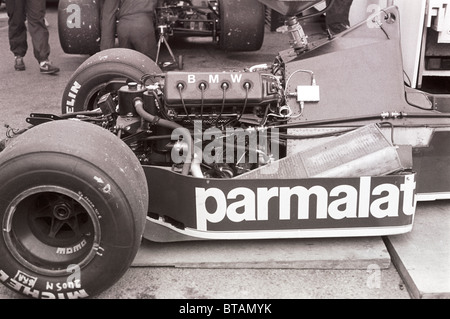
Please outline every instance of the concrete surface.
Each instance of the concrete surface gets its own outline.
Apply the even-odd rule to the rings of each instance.
[[[201,268],[177,268],[174,261],[184,256],[184,263],[189,255],[184,245],[170,244],[170,246],[144,245],[145,249],[152,248],[162,265],[154,264],[150,267],[132,267],[118,283],[96,298],[103,299],[118,298],[122,299],[141,298],[189,298],[273,299],[326,298],[373,298],[386,299],[411,297],[394,265],[388,262],[389,257],[381,243],[381,238],[367,239],[361,238],[344,241],[345,245],[339,248],[339,240],[319,241],[235,242],[226,247],[224,242],[195,244],[193,250],[196,254],[190,256],[191,263],[199,263],[197,256],[203,253]],[[52,53],[50,59],[62,69],[58,76],[47,76],[39,74],[38,66],[30,50],[25,59],[27,70],[23,72],[14,72],[13,57],[8,48],[6,23],[0,20],[0,54],[2,58],[0,65],[0,136],[5,136],[7,124],[14,128],[22,128],[26,126],[24,119],[31,112],[59,113],[62,93],[69,77],[88,56],[65,55],[59,46],[57,30],[56,8],[49,7],[47,17],[50,27]],[[184,55],[185,70],[228,69],[240,69],[256,64],[272,61],[278,51],[287,48],[288,36],[267,32],[263,49],[253,53],[226,53],[221,51],[207,39],[193,42],[186,41],[171,45],[176,54]],[[256,257],[257,269],[248,269],[251,265],[244,268],[208,269],[204,267],[205,258],[217,261],[222,254],[229,256],[230,248],[234,245],[245,254]],[[448,237],[439,238],[433,231],[418,226],[407,240],[427,251],[428,247],[416,239],[416,235],[429,236],[431,242],[447,239],[440,244],[443,252],[449,247]],[[343,254],[339,262],[324,269],[317,262],[320,257],[330,263],[332,253]],[[142,250],[135,264],[147,265],[149,256],[153,258],[151,250]],[[0,285],[0,299],[18,299],[22,298]],[[267,250],[279,251],[278,255],[268,255],[277,265],[267,265],[270,269],[262,267]],[[316,264],[304,268],[298,261],[292,251],[304,256],[310,261],[315,260]],[[411,277],[415,283],[420,277],[427,283],[431,278],[419,273]],[[440,218],[448,220],[443,206]],[[165,250],[170,251],[173,256],[162,256]],[[421,264],[421,260],[411,256],[412,260]],[[391,242],[395,248],[400,238]],[[429,220],[426,215],[417,220]],[[443,268],[450,268],[449,264],[442,264]],[[428,256],[433,254],[434,250],[428,250]],[[398,252],[403,261],[403,252]]]
[[[450,298],[450,204],[447,202],[424,203],[420,204],[415,218],[413,231],[404,235],[387,237],[385,241],[391,255],[393,263],[398,270],[412,296],[416,298]]]
[[[145,240],[133,263],[134,266],[149,266],[154,267],[158,266],[184,268],[226,268],[230,269],[237,268],[247,268],[252,269],[263,268],[286,269],[355,269],[366,270],[369,265],[376,265],[381,269],[388,269],[391,263],[390,255],[380,237],[358,238],[320,239],[243,241],[193,242],[169,243],[156,243]]]

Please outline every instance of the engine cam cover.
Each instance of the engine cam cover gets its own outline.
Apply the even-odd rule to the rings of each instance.
[[[209,73],[203,72],[198,73],[194,72],[170,72],[166,74],[165,83],[165,99],[166,105],[172,108],[185,106],[214,105],[228,105],[245,104],[245,100],[248,105],[258,105],[265,101],[273,99],[273,79],[264,76],[257,72],[213,72]]]

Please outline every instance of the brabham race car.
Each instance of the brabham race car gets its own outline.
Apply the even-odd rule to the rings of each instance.
[[[177,63],[179,68],[182,69],[182,58],[176,58],[169,44],[170,38],[203,37],[210,37],[214,43],[218,44],[221,49],[229,51],[255,51],[260,49],[263,43],[265,27],[265,6],[256,0],[209,0],[205,1],[195,0],[155,0],[156,5],[154,15],[155,35],[158,45],[158,53],[155,62],[159,62],[160,52],[167,48],[173,60],[165,63]],[[93,1],[89,0],[60,0],[58,8],[58,30],[61,46],[66,54],[93,54],[99,51],[100,47],[102,9],[104,0]]]
[[[98,53],[87,59],[72,76],[62,97],[62,115],[34,113],[26,120],[30,126],[2,141],[0,156],[0,220],[3,226],[0,241],[0,282],[23,295],[38,298],[86,298],[100,293],[115,283],[127,270],[139,249],[142,238],[158,242],[209,240],[375,236],[402,234],[412,230],[417,201],[450,198],[450,111],[448,98],[410,88],[404,83],[398,9],[390,6],[341,34],[311,45],[296,15],[318,1],[261,1],[287,17],[286,31],[292,36],[291,47],[279,53],[271,63],[233,72],[162,72],[156,63],[138,52],[125,49],[113,49]]]

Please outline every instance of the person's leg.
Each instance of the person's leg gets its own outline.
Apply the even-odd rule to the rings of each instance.
[[[143,53],[148,56],[154,60],[156,59],[157,49],[157,44],[156,37],[153,20],[149,13],[147,15],[141,18],[140,30],[138,31],[143,35],[140,38],[134,35],[131,40],[134,46],[139,52]]]
[[[133,49],[142,53],[148,56],[154,60],[156,59],[157,48],[156,37],[152,18],[150,14],[139,14],[128,17],[125,17],[120,20],[118,27],[118,38],[120,47]]]
[[[133,33],[133,32],[137,32],[133,29],[135,29],[135,24],[133,18],[123,17],[119,20],[117,27],[117,32],[118,44],[120,48],[122,48],[135,49],[131,42],[131,37]]]
[[[45,24],[46,0],[27,0],[26,9],[28,23],[28,27],[31,37],[34,51],[34,55],[38,62],[39,62],[40,72],[44,74],[56,74],[60,69],[52,65],[48,59],[50,54],[49,36],[49,32]]]
[[[28,23],[28,28],[31,36],[35,58],[40,62],[47,61],[50,54],[49,37],[49,33],[47,28],[45,24],[46,2],[45,0],[27,0],[26,7],[26,11]]]
[[[25,66],[23,62],[23,58],[26,54],[28,48],[27,41],[27,31],[25,23],[26,18],[25,11],[25,0],[6,0],[8,19],[8,34],[10,49],[15,57],[15,69],[19,71],[25,70]]]

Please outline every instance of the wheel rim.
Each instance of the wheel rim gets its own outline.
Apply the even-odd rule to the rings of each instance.
[[[98,95],[104,86],[104,83],[103,83],[96,86],[90,90],[85,101],[84,100],[83,110],[93,110],[95,105],[97,104],[99,97]],[[108,93],[109,92],[104,92],[104,94]]]
[[[40,274],[52,276],[58,276],[70,274],[75,266],[80,269],[90,263],[97,253],[99,253],[101,236],[98,212],[90,201],[81,194],[76,193],[68,189],[56,186],[39,186],[21,193],[9,205],[3,220],[3,234],[7,247],[16,260],[29,269]]]
[[[133,80],[127,77],[125,82],[118,80],[117,84],[121,86],[117,87],[113,84],[109,89],[107,83],[113,83],[117,79],[123,79],[123,77],[120,78],[113,78],[99,84],[91,88],[87,94],[83,106],[83,110],[94,110],[100,98],[107,93],[111,93],[113,96],[113,98],[116,98],[120,87],[126,85],[130,81],[134,82],[139,80]]]

